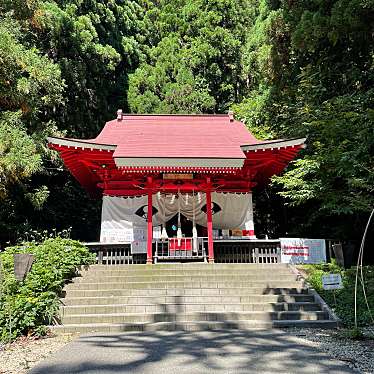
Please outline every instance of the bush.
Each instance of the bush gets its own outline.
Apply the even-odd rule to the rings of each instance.
[[[307,280],[324,299],[347,327],[354,327],[354,294],[356,270],[355,267],[345,270],[334,264],[322,264],[320,265],[306,265],[302,268],[307,274]],[[370,313],[367,308],[364,297],[360,280],[358,284],[357,305],[357,317],[359,326],[363,326],[372,325],[373,323]],[[364,281],[368,302],[374,318],[374,266],[363,266]],[[336,306],[332,291],[325,291],[322,287],[322,274],[338,273],[342,274],[343,288],[335,291],[336,301]]]
[[[58,237],[52,239],[48,239],[40,244],[28,243],[18,246],[10,247],[0,254],[0,262],[2,277],[0,288],[0,341],[10,341],[23,334],[37,334],[45,330],[44,326],[51,323],[57,314],[59,306],[59,296],[66,280],[70,279],[76,274],[76,270],[80,265],[91,264],[94,260],[94,255],[90,253],[87,248],[78,241]],[[14,253],[32,253],[35,257],[33,266],[23,282],[17,281],[14,274],[14,264],[13,257]]]

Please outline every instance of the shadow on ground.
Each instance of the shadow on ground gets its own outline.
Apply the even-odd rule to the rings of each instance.
[[[79,373],[83,374],[140,373],[164,374],[175,373],[317,373],[353,373],[346,365],[329,357],[304,340],[279,330],[259,330],[247,331],[233,330],[191,332],[179,331],[134,332],[110,334],[93,334],[83,336],[66,346],[51,358],[29,372],[31,374]]]

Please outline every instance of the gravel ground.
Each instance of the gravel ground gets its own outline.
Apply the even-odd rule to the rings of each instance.
[[[38,339],[23,337],[10,344],[2,345],[0,343],[0,374],[25,374],[31,368],[48,357],[53,353],[61,348],[75,338],[77,334],[63,334],[59,335],[51,335],[44,338]]]
[[[313,343],[317,347],[331,356],[339,360],[346,362],[353,369],[360,373],[374,373],[374,326],[364,330],[365,339],[359,340],[350,339],[344,336],[343,330],[308,329],[292,329],[286,330],[294,335],[305,339]]]

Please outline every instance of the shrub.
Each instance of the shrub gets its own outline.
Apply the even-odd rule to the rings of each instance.
[[[343,322],[346,327],[354,327],[354,296],[356,269],[355,267],[345,270],[334,264],[322,264],[320,265],[307,265],[303,267],[307,274],[307,280],[325,300]],[[370,313],[367,308],[364,297],[360,280],[358,284],[357,305],[357,317],[359,326],[366,326],[373,323]],[[365,289],[367,294],[368,302],[374,318],[374,266],[365,266],[363,268]],[[333,291],[323,290],[322,285],[322,274],[338,273],[342,274],[343,288],[335,291],[336,301],[336,306],[333,295]]]
[[[2,277],[0,288],[0,341],[10,341],[22,334],[37,334],[45,330],[44,326],[51,323],[57,314],[59,306],[59,295],[66,280],[71,279],[76,273],[77,267],[94,262],[94,255],[90,253],[87,248],[78,241],[58,237],[45,240],[41,244],[31,243],[25,243],[19,246],[10,247],[0,254],[0,262]],[[14,274],[14,264],[13,257],[14,253],[31,253],[36,257],[31,270],[27,275],[24,281],[17,281]]]

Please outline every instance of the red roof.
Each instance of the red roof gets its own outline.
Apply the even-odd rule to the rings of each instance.
[[[93,194],[102,189],[108,193],[113,193],[110,185],[118,187],[116,183],[127,187],[114,193],[121,194],[139,193],[139,187],[131,181],[132,173],[139,175],[150,173],[189,172],[213,175],[221,178],[217,186],[226,185],[226,189],[219,187],[223,191],[248,191],[249,185],[266,183],[272,175],[279,174],[304,146],[305,138],[284,140],[259,141],[250,133],[242,122],[234,120],[231,115],[123,115],[119,112],[118,119],[107,122],[99,135],[94,139],[86,140],[50,137],[48,139],[50,147],[56,149],[60,154],[66,166],[81,184]],[[227,182],[231,182],[231,188],[227,187]]]
[[[117,158],[137,157],[164,158],[172,157],[177,158],[246,158],[239,146],[246,144],[254,144],[258,142],[242,123],[238,121],[231,121],[228,115],[123,115],[121,120],[114,120],[107,122],[104,128],[94,141],[96,143],[118,145],[113,156]]]

